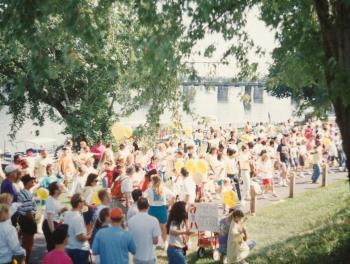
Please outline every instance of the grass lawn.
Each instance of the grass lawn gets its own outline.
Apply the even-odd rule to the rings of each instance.
[[[339,181],[327,187],[309,191],[299,195],[295,198],[266,207],[257,212],[257,216],[253,217],[249,217],[246,223],[250,239],[256,240],[258,246],[251,253],[247,261],[250,263],[299,263],[297,264],[309,263],[326,264],[333,263],[339,264],[344,263],[350,263],[350,194],[348,181]],[[196,254],[196,241],[194,238],[188,257],[189,263],[205,264],[206,263],[215,263],[210,257],[201,259],[197,259]],[[164,251],[158,251],[159,263],[167,263],[166,256]]]

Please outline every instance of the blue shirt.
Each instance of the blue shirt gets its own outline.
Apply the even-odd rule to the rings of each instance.
[[[100,255],[100,264],[129,264],[129,258],[128,253],[136,254],[136,247],[131,235],[128,231],[124,231],[119,227],[110,227],[108,228],[104,228],[99,230],[96,235],[93,242],[92,249],[94,255]]]
[[[61,179],[59,178],[55,175],[47,175],[49,176],[45,176],[42,180],[41,179],[40,186],[45,188],[48,189],[48,186],[53,182],[61,183]]]
[[[12,182],[11,182],[7,179],[6,179],[2,182],[1,187],[1,193],[8,193],[12,195],[13,197],[13,202],[17,202],[18,197],[18,193],[15,189]]]

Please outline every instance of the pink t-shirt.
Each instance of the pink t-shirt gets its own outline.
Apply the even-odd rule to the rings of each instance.
[[[101,144],[97,144],[93,146],[90,151],[93,153],[94,153],[96,159],[99,160],[101,159],[102,155],[105,150],[105,146]]]
[[[71,259],[65,252],[58,250],[55,249],[51,251],[44,257],[43,262],[43,264],[73,264],[72,260]]]

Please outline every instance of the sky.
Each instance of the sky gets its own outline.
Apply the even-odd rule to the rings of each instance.
[[[258,63],[258,71],[262,76],[267,74],[269,64],[271,63],[271,52],[277,45],[274,39],[274,32],[267,28],[264,22],[258,19],[259,12],[258,8],[255,7],[248,12],[247,23],[246,30],[255,43],[260,46],[266,51],[266,55],[262,58],[258,58],[252,54],[248,55],[250,60]],[[204,51],[206,47],[212,44],[216,45],[216,51],[210,59],[203,56],[193,55],[188,61],[203,62],[215,62],[220,61],[222,54],[229,46],[231,42],[225,42],[220,34],[212,34],[208,35],[195,46],[194,50],[198,50]],[[229,65],[218,64],[215,71],[214,65],[209,65],[205,63],[196,63],[195,67],[200,76],[226,77],[229,78],[234,77],[235,69],[235,63],[233,59],[231,59]]]

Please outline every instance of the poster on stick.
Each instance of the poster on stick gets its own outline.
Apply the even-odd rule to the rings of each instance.
[[[192,231],[205,231],[218,232],[219,230],[219,208],[218,204],[214,203],[196,203],[191,206],[189,213],[189,217],[190,225]]]

